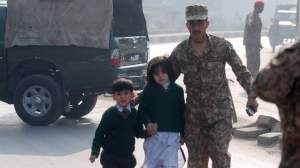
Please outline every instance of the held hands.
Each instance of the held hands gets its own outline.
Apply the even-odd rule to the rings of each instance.
[[[157,132],[158,127],[157,123],[148,123],[147,127],[146,130],[147,128],[147,133],[151,136],[155,135]]]
[[[91,163],[95,163],[93,162],[95,161],[97,157],[94,155],[90,155],[89,159]]]

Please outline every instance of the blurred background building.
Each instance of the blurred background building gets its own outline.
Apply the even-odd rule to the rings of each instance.
[[[171,33],[186,32],[184,16],[185,7],[192,4],[204,4],[208,6],[209,11],[209,15],[210,25],[209,30],[214,31],[226,31],[243,30],[246,16],[249,12],[253,10],[253,7],[255,0],[143,0],[144,12],[147,20],[149,33],[151,34],[162,33]],[[265,9],[261,16],[263,21],[263,29],[267,30],[270,25],[275,12],[276,6],[282,4],[297,4],[297,0],[265,0]]]

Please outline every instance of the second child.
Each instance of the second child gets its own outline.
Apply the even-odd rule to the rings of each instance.
[[[139,111],[143,117],[143,120],[148,132],[152,136],[146,139],[144,143],[145,158],[143,168],[157,168],[159,167],[178,168],[178,152],[183,141],[184,131],[184,93],[182,88],[176,84],[173,78],[171,66],[167,60],[167,57],[162,56],[153,58],[148,64],[147,77],[148,82],[143,91],[140,100]]]

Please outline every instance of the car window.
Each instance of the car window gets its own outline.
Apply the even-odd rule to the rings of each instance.
[[[278,21],[290,21],[295,22],[297,17],[296,14],[297,13],[289,13],[285,12],[287,13],[277,13],[275,17]]]

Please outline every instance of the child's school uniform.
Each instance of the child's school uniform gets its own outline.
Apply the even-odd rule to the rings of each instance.
[[[178,133],[162,132],[158,132],[157,134],[152,137],[146,139],[144,143],[145,158],[143,168],[149,168],[168,167],[177,168],[178,166],[178,153],[180,149],[180,136]]]
[[[129,106],[124,109],[118,105],[111,107],[107,110],[104,113],[95,134],[95,137],[93,141],[92,150],[91,154],[99,157],[100,148],[103,148],[100,161],[104,168],[110,168],[120,165],[125,168],[132,168],[136,166],[136,161],[133,155],[135,144],[135,137],[146,138],[146,133],[140,120],[139,119],[137,111],[133,108]]]
[[[139,111],[143,117],[146,126],[149,122],[153,122],[158,124],[158,130],[157,134],[153,136],[146,139],[144,143],[145,159],[143,168],[171,167],[178,168],[178,154],[180,147],[180,136],[184,134],[184,96],[183,89],[175,83],[170,83],[166,86],[163,86],[156,84],[149,83],[151,84],[147,84],[142,93],[141,100],[139,107]]]

